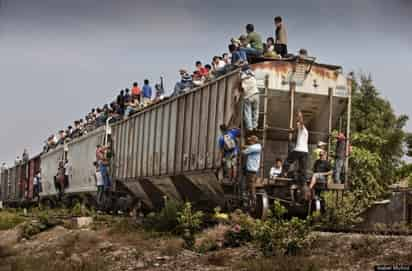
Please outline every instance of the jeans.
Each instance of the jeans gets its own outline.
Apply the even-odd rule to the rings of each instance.
[[[262,55],[262,51],[260,50],[258,50],[254,48],[241,48],[238,50],[242,50],[241,51],[245,52],[248,57],[258,57]]]
[[[104,189],[107,190],[111,187],[111,181],[110,177],[108,173],[107,166],[100,162],[100,168],[99,166],[100,172],[101,174],[103,179]]]
[[[257,128],[258,126],[259,112],[259,96],[260,95],[256,94],[252,96],[244,99],[244,114],[245,128],[248,130],[252,130]]]
[[[335,162],[334,177],[334,179],[335,183],[340,184],[341,184],[341,177],[343,169],[344,163],[344,159],[342,158],[337,158]]]

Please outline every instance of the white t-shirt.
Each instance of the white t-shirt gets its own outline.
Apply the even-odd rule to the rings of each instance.
[[[295,151],[302,152],[308,152],[308,132],[306,128],[306,127],[303,126],[302,129],[298,129],[297,139],[296,144]]]
[[[274,167],[272,167],[270,171],[270,177],[275,178],[273,177],[278,177],[282,172],[282,167],[278,168]]]
[[[257,82],[254,76],[248,75],[242,75],[242,87],[244,91],[245,95],[245,98],[248,98],[254,95],[259,93],[259,91],[257,87]]]
[[[103,180],[102,175],[100,171],[96,171],[95,173],[96,183],[97,186],[103,186],[104,184],[103,185]]]

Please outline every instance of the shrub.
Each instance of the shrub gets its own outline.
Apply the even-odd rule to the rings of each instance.
[[[164,232],[177,233],[178,231],[178,214],[182,209],[182,204],[173,200],[166,200],[164,208],[158,213],[151,213],[146,216],[143,222],[144,227],[148,230],[152,230],[160,232]]]
[[[19,224],[25,221],[25,218],[19,215],[18,213],[6,211],[2,212],[0,212],[0,230],[7,230],[13,228]]]
[[[270,213],[268,219],[264,221],[257,220],[256,225],[255,240],[264,255],[282,255],[286,254],[291,255],[295,255],[300,249],[304,247],[309,240],[308,236],[310,232],[309,222],[298,218],[293,218],[290,220],[286,220],[282,218],[286,211],[286,209],[277,201],[276,201],[271,212]]]
[[[203,212],[199,211],[193,211],[191,204],[188,202],[184,204],[182,211],[178,212],[177,223],[178,221],[178,229],[180,233],[183,233],[183,237],[185,244],[187,248],[193,248],[195,243],[195,239],[194,234],[201,229],[202,222],[203,216]]]
[[[239,247],[251,241],[252,240],[252,236],[250,231],[246,228],[238,224],[236,224],[230,229],[225,233],[225,240],[224,245],[227,247]]]

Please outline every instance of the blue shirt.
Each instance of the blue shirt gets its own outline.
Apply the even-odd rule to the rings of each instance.
[[[246,170],[252,172],[258,172],[260,166],[260,162],[261,156],[262,147],[258,142],[257,144],[251,145],[246,148],[243,152],[247,157],[246,166]]]
[[[148,85],[144,84],[146,85],[143,85],[142,89],[143,95],[143,97],[148,98],[152,98],[152,88]]]
[[[232,53],[231,64],[234,64],[239,61],[247,61],[247,56],[245,52],[241,50],[237,50]]]
[[[228,131],[223,135],[219,137],[219,145],[220,149],[224,150],[224,156],[226,157],[230,156],[237,155],[239,151],[239,147],[240,146],[236,145],[235,149],[229,151],[224,149],[224,144],[225,146],[224,140],[224,136],[225,134],[229,135],[235,142],[238,136],[240,136],[240,129],[232,129]]]

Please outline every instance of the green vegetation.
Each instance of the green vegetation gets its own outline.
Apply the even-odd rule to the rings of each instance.
[[[18,210],[3,210],[1,211],[0,212],[0,230],[6,230],[11,229],[20,224],[24,222],[27,218],[24,217],[22,213]]]

